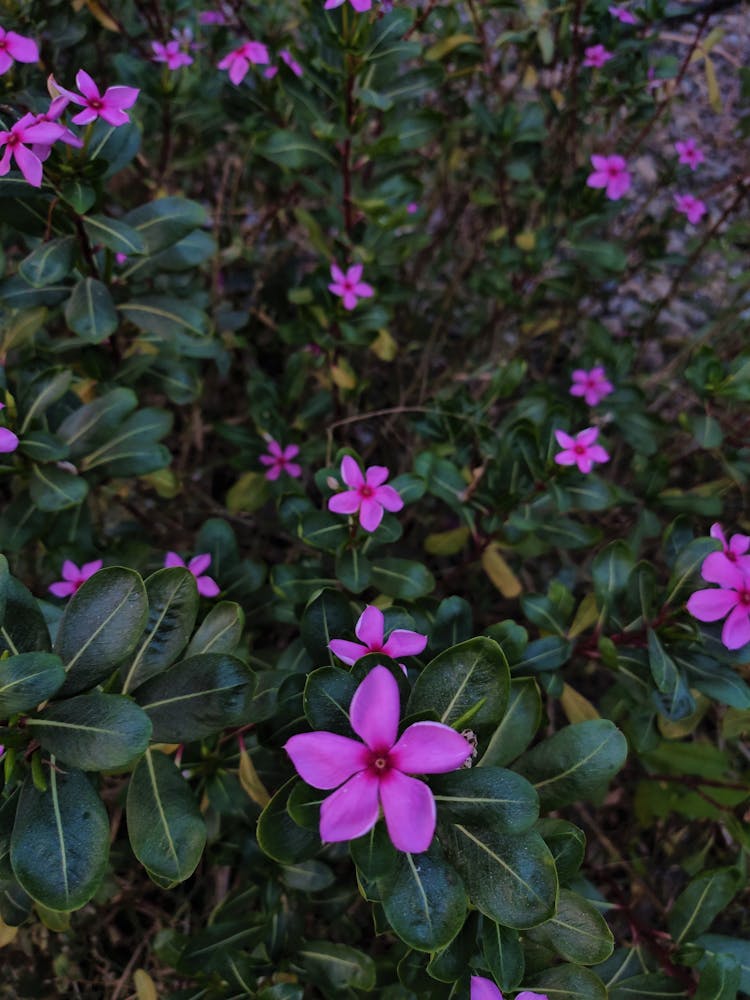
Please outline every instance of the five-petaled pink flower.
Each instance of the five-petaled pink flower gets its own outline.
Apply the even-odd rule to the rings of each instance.
[[[374,532],[381,522],[384,509],[393,512],[400,511],[404,506],[403,501],[396,490],[391,486],[383,485],[389,474],[388,467],[372,466],[366,469],[364,476],[357,462],[351,456],[345,456],[342,461],[341,476],[344,482],[350,489],[333,495],[328,502],[328,509],[335,513],[351,515],[359,512],[359,523],[365,531]]]
[[[110,87],[102,94],[94,81],[86,71],[82,69],[76,74],[76,84],[81,94],[67,90],[55,81],[53,77],[49,77],[49,85],[73,103],[83,107],[82,111],[75,115],[72,119],[73,124],[84,125],[91,123],[100,118],[113,126],[118,127],[128,123],[130,119],[125,109],[129,108],[135,103],[140,89],[119,85]]]
[[[634,14],[624,7],[612,5],[608,9],[608,13],[623,24],[634,25],[638,23],[638,19]]]
[[[15,451],[19,444],[19,440],[16,434],[4,427],[0,427],[0,453],[10,453]],[[5,409],[5,404],[0,401],[0,410]]]
[[[222,3],[219,10],[201,12],[198,17],[198,22],[202,25],[214,25],[219,26],[226,25],[231,18],[232,14],[231,9],[228,4]]]
[[[682,140],[675,142],[675,149],[678,154],[678,162],[689,166],[693,171],[699,165],[705,161],[705,156],[702,150],[698,146],[695,138],[689,138],[683,141]]]
[[[372,4],[372,0],[349,0],[349,1],[356,12],[365,12],[371,9]],[[332,9],[341,6],[346,0],[325,0],[324,9]]]
[[[266,479],[273,481],[279,478],[283,471],[293,478],[299,477],[302,471],[300,465],[291,461],[300,452],[297,445],[291,444],[283,448],[277,441],[270,439],[268,443],[268,454],[261,455],[259,460],[264,465],[269,467],[266,473]]]
[[[337,789],[322,802],[320,816],[320,837],[325,842],[347,841],[365,835],[377,821],[382,807],[389,836],[397,850],[413,853],[426,852],[433,838],[436,822],[436,807],[433,795],[427,784],[408,775],[445,773],[460,768],[472,753],[471,744],[455,730],[441,723],[428,721],[414,723],[398,738],[400,703],[397,681],[385,667],[378,665],[368,673],[355,692],[349,710],[350,724],[363,743],[339,734],[321,731],[292,736],[284,746],[303,781],[318,789]]]
[[[414,656],[420,654],[425,649],[428,639],[426,635],[403,629],[395,629],[385,641],[385,622],[382,610],[369,604],[362,613],[355,626],[355,633],[360,643],[339,639],[332,640],[329,644],[330,650],[341,660],[348,665],[353,665],[358,659],[372,653],[381,653],[393,659],[403,656]],[[404,664],[399,665],[406,672]]]
[[[631,188],[631,177],[625,159],[621,156],[615,154],[611,155],[595,155],[591,156],[591,160],[594,170],[587,178],[587,186],[594,188],[606,188],[606,197],[612,200],[618,200]]]
[[[609,461],[609,455],[603,447],[595,443],[599,433],[599,429],[595,427],[588,427],[574,436],[569,435],[560,429],[554,431],[558,444],[564,449],[553,458],[557,464],[567,466],[576,465],[581,473],[587,474],[592,470],[594,463],[604,463]]]
[[[0,176],[6,175],[11,167],[11,159],[14,158],[17,165],[27,182],[33,186],[40,187],[42,182],[42,160],[32,149],[28,149],[26,144],[42,144],[45,149],[62,136],[66,130],[56,123],[44,121],[38,122],[34,114],[26,114],[7,131],[0,132],[0,146],[5,145],[5,150],[0,163]]]
[[[694,225],[699,223],[704,214],[708,211],[704,202],[691,194],[674,194],[674,202],[676,210],[687,217],[688,222]]]
[[[236,49],[227,54],[217,65],[220,70],[227,70],[232,84],[239,85],[249,70],[251,64],[264,65],[269,64],[270,59],[267,47],[262,43],[250,40],[244,43]]]
[[[585,48],[583,65],[587,67],[599,68],[603,67],[605,63],[613,58],[613,53],[609,52],[602,44],[599,44]]]
[[[76,593],[82,584],[102,568],[104,561],[100,559],[82,565],[80,568],[70,560],[65,560],[62,567],[62,574],[63,580],[51,584],[48,589],[54,596],[62,598]]]
[[[498,987],[490,980],[484,977],[476,976],[472,976],[470,983],[470,1000],[503,1000],[503,995]],[[517,995],[516,1000],[548,1000],[547,995],[529,991],[523,991]]]
[[[39,52],[37,44],[33,39],[26,37],[0,27],[0,75],[8,71],[15,61],[25,63],[32,63],[39,61]]]
[[[348,310],[355,309],[359,298],[368,298],[374,296],[374,289],[368,284],[361,281],[364,265],[358,264],[349,267],[345,273],[335,264],[331,264],[331,273],[333,282],[328,285],[329,290],[333,293],[342,297],[344,307]]]
[[[733,565],[730,560],[724,565],[715,563],[706,567],[708,556],[701,569],[702,577],[709,582],[719,583],[719,588],[706,588],[693,593],[687,602],[687,609],[691,615],[703,622],[714,622],[726,617],[721,634],[721,641],[729,649],[739,649],[750,641],[750,573],[744,571],[740,565]]]
[[[572,396],[583,397],[587,405],[594,406],[614,391],[614,386],[608,381],[604,368],[600,366],[596,366],[589,371],[579,369],[572,372],[573,383],[569,391]]]
[[[170,70],[175,70],[193,63],[193,57],[183,50],[179,40],[174,39],[164,43],[156,41],[151,41],[151,47],[154,53],[151,60],[158,63],[165,63]]]
[[[750,548],[750,536],[742,534],[734,534],[728,541],[718,521],[710,527],[710,536],[720,541],[722,545],[722,551],[714,552],[708,555],[703,562],[701,572],[704,579],[709,582],[721,583],[723,574],[738,568],[750,575],[750,554],[746,554]]]
[[[196,580],[198,593],[205,597],[214,597],[219,594],[220,588],[212,578],[204,574],[205,570],[210,566],[212,559],[211,555],[207,553],[195,555],[188,564],[176,553],[171,551],[165,556],[164,567],[185,567],[192,573]]]

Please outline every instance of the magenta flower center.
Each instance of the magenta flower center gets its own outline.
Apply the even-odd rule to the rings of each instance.
[[[724,553],[726,557],[730,562],[737,563],[737,556],[735,552],[729,550]]]
[[[364,499],[368,499],[374,496],[374,491],[372,487],[364,483],[359,489],[360,496]]]
[[[743,587],[743,589],[738,591],[738,602],[742,605],[746,607],[750,606],[750,589],[747,587]]]
[[[8,147],[12,148],[19,144],[21,140],[18,134],[12,130],[8,133],[8,137],[6,141]]]
[[[96,110],[101,110],[104,106],[102,100],[98,98],[93,98],[88,100],[88,105],[91,109]]]
[[[377,750],[370,753],[368,764],[368,768],[374,772],[375,776],[381,776],[390,770],[390,766],[389,754],[387,750]]]
[[[7,40],[6,38],[2,38],[1,40],[0,38],[0,50],[6,50],[7,48]]]
[[[586,455],[586,447],[581,444],[575,444],[573,448],[574,453],[578,455]]]
[[[620,172],[620,168],[618,166],[609,164],[607,169],[608,175],[611,179],[615,179],[619,176]]]

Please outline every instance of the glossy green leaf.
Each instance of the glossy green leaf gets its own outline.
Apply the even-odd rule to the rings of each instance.
[[[522,753],[531,741],[539,726],[542,711],[541,698],[536,681],[531,678],[514,678],[511,682],[508,704],[502,719],[487,743],[486,748],[478,763],[478,767],[507,765]],[[479,751],[483,751],[480,743]]]
[[[137,395],[129,388],[117,387],[73,411],[57,428],[57,436],[69,446],[71,457],[75,459],[87,454],[98,442],[107,441],[112,433],[120,427],[125,417],[138,406]]]
[[[287,810],[287,803],[290,795],[297,782],[297,778],[293,778],[278,790],[261,814],[257,824],[256,833],[259,846],[270,857],[281,864],[293,864],[311,857],[320,849],[321,843],[317,831],[304,828],[295,823]]]
[[[308,654],[314,663],[322,665],[328,663],[332,665],[337,662],[328,645],[332,639],[347,636],[354,627],[352,609],[348,600],[340,591],[325,588],[305,608],[300,623],[300,634]]]
[[[168,465],[171,459],[169,451],[157,442],[167,434],[171,428],[173,419],[172,414],[164,410],[152,408],[143,408],[134,413],[119,425],[116,431],[94,449],[88,452],[81,463],[81,468],[85,471],[100,467],[108,476],[125,476],[144,475]]]
[[[334,164],[326,146],[307,136],[289,131],[278,130],[273,132],[256,144],[255,152],[259,155],[282,167],[293,170],[297,170],[312,166],[320,167],[322,163]]]
[[[358,685],[357,680],[347,671],[337,667],[324,667],[310,673],[305,684],[304,703],[305,714],[312,730],[324,730],[354,737],[349,720],[349,706]]]
[[[702,966],[698,988],[694,996],[694,1000],[736,1000],[737,994],[741,980],[741,969],[736,959],[728,955],[720,955],[711,958]]]
[[[370,585],[372,574],[372,566],[369,560],[358,549],[346,549],[336,558],[335,574],[345,589],[355,594],[359,594]]]
[[[605,961],[612,953],[614,946],[613,936],[602,916],[591,902],[578,894],[561,888],[556,913],[551,919],[530,931],[532,939],[553,949],[565,960],[582,965],[594,965]]]
[[[593,561],[591,570],[595,591],[602,601],[610,600],[621,592],[628,583],[628,579],[635,563],[629,546],[621,540],[616,540],[608,545],[597,555]]]
[[[552,852],[560,883],[565,884],[577,873],[583,862],[585,854],[586,840],[583,831],[569,821],[557,818],[544,818],[538,823],[536,828]]]
[[[59,657],[45,652],[27,652],[0,660],[0,718],[5,718],[18,712],[28,711],[49,698],[60,688],[65,679],[64,667]]]
[[[189,657],[203,653],[232,653],[240,642],[245,624],[245,613],[239,604],[229,601],[221,601],[213,606],[191,640],[186,651],[186,656]]]
[[[658,702],[670,721],[678,721],[692,714],[695,709],[695,702],[687,686],[685,679],[671,656],[667,653],[653,629],[648,629],[648,661],[654,681],[659,692],[665,697]]]
[[[598,976],[587,968],[570,964],[564,964],[537,974],[524,983],[524,988],[547,994],[551,1000],[607,1000],[608,995],[607,989]]]
[[[298,950],[297,955],[299,960],[312,980],[335,992],[349,988],[369,991],[374,988],[376,980],[376,964],[370,956],[359,950],[346,945],[324,941],[306,941]]]
[[[710,958],[714,956],[729,956],[737,961],[740,969],[740,983],[739,988],[742,993],[750,994],[750,940],[719,934],[710,934],[703,934],[696,939],[696,944],[704,948],[706,956]]]
[[[43,287],[47,285],[56,283],[67,277],[72,268],[73,258],[76,242],[74,237],[68,236],[47,241],[41,244],[18,264],[18,270],[22,277],[31,285],[35,287]]]
[[[668,926],[670,933],[677,944],[693,939],[708,929],[717,915],[723,911],[745,882],[740,870],[727,867],[703,872],[695,877],[675,901],[668,915]]]
[[[385,877],[390,878],[399,862],[397,852],[391,841],[384,823],[376,823],[368,833],[350,842],[349,846],[352,858],[362,876],[366,879],[372,881]],[[320,796],[328,794],[321,791]]]
[[[88,215],[82,221],[87,234],[93,243],[100,244],[117,253],[121,253],[128,256],[141,254],[146,251],[146,246],[141,234],[123,221],[102,215]]]
[[[324,551],[335,552],[341,544],[347,541],[349,534],[348,528],[345,521],[325,511],[311,511],[300,518],[298,526],[298,534],[304,543],[313,547]]]
[[[36,465],[32,466],[29,490],[31,498],[38,509],[45,512],[56,512],[80,505],[88,494],[89,486],[84,478],[54,465]]]
[[[383,558],[372,564],[372,585],[384,593],[399,600],[415,600],[432,592],[435,585],[435,579],[423,564],[405,559],[395,558]]]
[[[687,993],[681,983],[669,976],[659,973],[647,973],[616,980],[609,988],[609,1000],[685,1000]]]
[[[51,646],[47,625],[36,600],[31,594],[18,580],[1,571],[5,601],[5,612],[0,630],[0,653],[8,651],[10,654],[42,652],[49,651]],[[7,570],[7,562],[2,558]]]
[[[501,925],[485,917],[482,926],[482,953],[494,980],[502,990],[506,991],[518,986],[524,976],[525,964],[524,953],[519,938],[518,931]]]
[[[539,811],[538,795],[528,781],[512,771],[496,767],[484,767],[458,770],[447,774],[435,775],[430,782],[438,809],[442,811],[441,818],[468,823],[485,823],[495,825],[505,833],[519,833],[531,827],[537,820]]]
[[[112,296],[107,286],[99,280],[89,277],[84,277],[77,282],[65,307],[65,319],[69,328],[89,343],[98,344],[111,335],[117,328],[119,320]]]
[[[176,196],[153,199],[124,215],[124,222],[135,231],[144,242],[147,254],[153,254],[175,244],[197,229],[205,225],[207,218],[205,209],[198,202]]]

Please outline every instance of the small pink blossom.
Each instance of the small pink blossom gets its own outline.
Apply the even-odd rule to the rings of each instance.
[[[19,444],[19,440],[15,433],[4,427],[0,427],[0,453],[10,453],[15,451]],[[0,401],[0,410],[5,409],[5,404]]]
[[[193,57],[183,50],[178,40],[171,40],[165,43],[157,41],[151,41],[151,47],[154,53],[151,60],[158,63],[165,63],[170,70],[175,70],[193,63]]]
[[[733,534],[728,542],[719,522],[712,524],[709,536],[720,541],[722,545],[722,551],[714,552],[710,554],[704,559],[701,570],[702,578],[709,582],[722,584],[726,574],[738,569],[750,575],[750,554],[746,554],[750,548],[750,537],[743,534]]]
[[[579,369],[572,372],[573,383],[569,391],[572,396],[583,397],[586,403],[591,406],[595,406],[614,391],[614,386],[608,381],[604,368],[600,366],[596,366],[589,371]]]
[[[349,0],[349,1],[356,12],[365,12],[371,9],[372,4],[372,0]],[[324,9],[332,9],[341,6],[346,0],[325,0]]]
[[[198,593],[205,597],[216,597],[220,592],[220,588],[212,578],[204,574],[205,570],[210,566],[212,559],[211,555],[207,553],[195,555],[187,565],[177,553],[171,551],[165,556],[164,567],[185,567],[192,573],[196,580]]]
[[[15,61],[23,63],[33,63],[39,61],[39,50],[36,42],[32,39],[0,27],[0,75],[6,73],[11,67]]]
[[[597,44],[586,48],[584,53],[584,57],[583,65],[587,67],[600,68],[604,66],[606,62],[613,58],[613,53],[609,51],[601,44]]]
[[[415,202],[408,203],[406,208],[407,214],[411,215],[416,214],[419,210],[419,204]]]
[[[618,155],[595,155],[591,156],[591,160],[594,170],[587,178],[587,186],[594,188],[606,188],[606,197],[612,200],[618,200],[631,188],[631,177],[625,159]]]
[[[76,564],[69,560],[64,561],[61,572],[63,579],[50,585],[48,589],[56,597],[64,598],[76,593],[82,584],[102,568],[104,561],[100,559],[82,565],[80,569]]]
[[[357,462],[351,456],[345,456],[342,461],[341,476],[344,482],[350,489],[336,494],[328,500],[328,509],[335,513],[351,515],[359,512],[359,523],[365,531],[374,532],[381,522],[384,509],[393,512],[400,511],[404,506],[403,501],[396,490],[391,486],[383,485],[390,474],[388,468],[380,466],[367,467],[364,476]]]
[[[110,87],[102,94],[94,81],[86,71],[82,69],[76,74],[76,84],[81,94],[64,89],[51,75],[48,82],[50,87],[84,109],[72,118],[73,124],[86,125],[100,118],[113,126],[118,127],[128,123],[131,119],[125,111],[135,103],[139,93],[137,88],[119,85]]]
[[[37,114],[35,120],[36,125],[46,122],[57,123],[69,104],[67,97],[61,96],[52,100],[48,109],[45,113]],[[83,141],[68,128],[60,125],[62,132],[56,140],[75,148],[83,148]],[[32,145],[32,151],[43,163],[49,157],[52,147],[52,143],[37,142]]]
[[[362,613],[355,626],[355,634],[361,643],[338,639],[332,640],[329,644],[330,650],[341,660],[348,665],[353,665],[358,659],[372,653],[381,653],[393,659],[403,656],[417,656],[426,648],[428,636],[410,630],[398,629],[392,631],[386,642],[384,637],[385,623],[383,612],[373,605],[368,605]],[[400,664],[402,670],[406,673],[405,664]]]
[[[426,852],[433,838],[436,822],[436,805],[432,792],[426,784],[408,775],[445,773],[460,768],[472,753],[471,744],[455,730],[441,723],[428,721],[414,723],[398,738],[400,700],[397,682],[386,668],[379,665],[369,672],[354,693],[349,710],[350,725],[363,742],[330,732],[320,731],[292,736],[284,746],[303,781],[320,790],[336,789],[320,806],[320,837],[325,842],[347,841],[364,835],[376,824],[382,807],[389,836],[397,850],[413,853]]]
[[[363,270],[363,265],[359,264],[349,267],[345,273],[335,264],[331,264],[331,273],[333,282],[328,285],[329,290],[333,293],[342,297],[344,307],[349,311],[356,307],[359,298],[368,298],[374,296],[374,289],[368,284],[361,281]]]
[[[679,157],[678,162],[689,166],[693,171],[699,165],[705,161],[705,156],[702,150],[698,146],[695,138],[689,138],[683,141],[682,140],[675,142],[675,149]]]
[[[702,573],[705,579],[721,584],[718,588],[706,588],[693,593],[687,602],[686,606],[689,613],[702,622],[711,622],[726,618],[722,629],[721,640],[726,647],[732,650],[739,649],[750,641],[750,573],[745,572],[740,565],[732,565],[730,560],[724,566],[714,563],[706,570],[707,557],[703,564]]]
[[[201,12],[198,17],[198,22],[202,25],[209,25],[222,26],[228,24],[231,19],[232,15],[231,9],[228,4],[221,3],[218,10]]]
[[[304,74],[303,68],[299,62],[297,62],[288,50],[280,50],[279,55],[295,76],[301,78]]]
[[[118,265],[122,265],[126,263],[128,259],[128,255],[121,252],[115,252],[115,261]]]
[[[612,5],[608,8],[609,14],[623,24],[634,25],[638,23],[638,18],[625,7]]]
[[[595,443],[599,433],[599,429],[595,427],[588,427],[574,436],[569,435],[560,429],[554,431],[558,443],[563,450],[553,457],[556,463],[565,466],[577,465],[580,472],[585,474],[590,473],[595,463],[604,463],[609,461],[609,455],[603,447]]]
[[[0,163],[0,176],[6,175],[10,170],[12,157],[28,183],[39,188],[42,182],[42,159],[25,144],[41,144],[45,149],[60,138],[66,130],[56,123],[44,121],[38,122],[35,115],[27,114],[12,126],[10,130],[0,132],[0,146],[5,145],[5,150]]]
[[[299,446],[291,444],[284,448],[276,441],[272,439],[268,443],[268,454],[261,455],[259,460],[264,465],[269,467],[265,478],[274,482],[284,472],[294,478],[298,478],[302,471],[300,465],[291,461],[299,452]]]
[[[227,54],[217,65],[220,70],[227,70],[232,84],[239,85],[249,70],[251,64],[262,65],[269,65],[270,59],[267,47],[262,43],[250,40],[244,43],[236,49]]]
[[[490,980],[484,977],[476,976],[472,976],[470,986],[470,1000],[503,1000],[503,995],[497,986]],[[529,991],[523,991],[517,995],[516,1000],[548,1000],[547,995]]]
[[[676,210],[687,217],[689,223],[694,225],[699,223],[704,214],[706,214],[707,210],[705,203],[691,194],[674,194],[674,202]]]

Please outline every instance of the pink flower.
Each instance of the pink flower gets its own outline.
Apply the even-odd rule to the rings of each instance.
[[[286,742],[285,748],[301,778],[317,789],[337,789],[322,802],[320,818],[320,837],[325,842],[347,841],[364,835],[375,825],[382,807],[389,836],[397,850],[413,853],[426,852],[433,838],[436,822],[435,800],[428,785],[408,775],[444,773],[460,768],[473,751],[465,737],[444,724],[429,721],[413,723],[398,739],[400,703],[397,681],[384,666],[376,666],[359,685],[351,701],[349,716],[352,728],[363,742],[325,731],[295,735]]]
[[[419,206],[417,202],[411,202],[407,204],[406,212],[411,215],[416,214],[419,210]]]
[[[691,595],[686,605],[689,613],[699,620],[705,622],[712,622],[727,617],[722,629],[721,641],[729,649],[739,649],[750,641],[750,573],[743,572],[742,568],[730,564],[722,568],[713,563],[706,574],[706,560],[701,571],[704,578],[720,584],[720,588],[709,588],[700,590]]]
[[[588,47],[585,49],[583,65],[587,67],[601,68],[605,63],[613,58],[613,54],[609,51],[601,44]]]
[[[350,489],[336,494],[328,500],[328,509],[335,513],[351,515],[359,512],[359,523],[365,531],[374,532],[381,522],[384,509],[393,512],[400,511],[405,506],[397,491],[391,486],[383,485],[390,472],[386,467],[374,466],[367,468],[364,475],[356,461],[348,455],[342,459],[341,476],[344,482]]]
[[[227,4],[220,4],[221,10],[201,12],[198,17],[198,22],[202,25],[214,25],[221,26],[227,24],[231,17],[231,10]]]
[[[15,61],[25,63],[33,63],[39,61],[39,53],[37,43],[32,39],[0,27],[0,74],[3,74],[9,70]]]
[[[355,308],[359,298],[368,298],[374,296],[374,290],[370,285],[360,280],[363,272],[363,265],[359,264],[349,267],[345,273],[335,264],[331,264],[331,275],[334,280],[327,286],[331,292],[342,297],[344,306],[348,311]]]
[[[192,64],[194,60],[188,53],[182,50],[178,40],[170,40],[166,44],[156,41],[151,41],[151,46],[154,53],[152,61],[159,63],[165,63],[170,70],[176,70],[184,66]]]
[[[332,640],[329,644],[331,651],[341,660],[348,665],[353,665],[358,659],[371,653],[381,653],[393,659],[403,656],[412,656],[420,654],[425,649],[428,640],[427,636],[409,630],[399,629],[393,631],[386,642],[384,638],[385,623],[383,613],[376,606],[368,605],[362,613],[355,626],[355,633],[360,643],[339,639]],[[406,674],[405,664],[400,664],[402,669]]]
[[[349,0],[349,1],[356,12],[365,12],[371,9],[372,4],[372,0]],[[325,0],[324,9],[332,9],[341,6],[346,0]]]
[[[65,560],[62,566],[62,574],[63,580],[50,585],[48,589],[54,596],[62,598],[76,593],[82,584],[102,568],[104,562],[100,559],[82,565],[80,569],[76,564],[69,560]]]
[[[569,435],[560,429],[554,431],[558,443],[564,450],[555,455],[555,462],[560,465],[568,466],[576,465],[581,473],[587,474],[592,470],[594,463],[604,463],[609,461],[609,455],[601,445],[595,444],[599,431],[597,427],[588,427],[574,436]]]
[[[611,16],[612,16],[623,24],[634,25],[638,23],[638,19],[635,15],[625,8],[621,6],[610,6],[608,10]]]
[[[126,263],[128,259],[128,255],[120,252],[115,252],[115,261],[118,265],[122,265]]]
[[[675,149],[679,156],[678,163],[690,166],[691,170],[695,170],[697,166],[705,161],[705,156],[702,150],[698,147],[695,138],[688,138],[687,140],[675,142]]]
[[[728,542],[719,523],[714,523],[710,529],[710,536],[720,541],[722,545],[722,551],[709,554],[702,563],[701,574],[706,581],[714,583],[722,583],[725,574],[739,568],[750,575],[750,555],[746,554],[750,548],[750,537],[742,534],[734,534]]]
[[[490,980],[486,978],[477,976],[471,976],[470,1000],[503,1000],[503,995],[497,986]],[[517,995],[516,1000],[548,1000],[547,995],[537,993],[530,991],[524,991]]]
[[[299,452],[299,446],[292,444],[284,448],[276,441],[272,439],[268,443],[268,454],[261,455],[259,460],[264,465],[269,467],[266,478],[272,481],[278,479],[283,471],[295,479],[301,475],[301,468],[298,464],[291,461]]]
[[[588,371],[579,369],[572,372],[573,384],[569,390],[571,395],[584,398],[586,403],[591,406],[597,405],[603,399],[614,391],[614,386],[607,380],[605,371],[603,367],[597,366]]]
[[[176,553],[171,551],[165,556],[164,567],[186,567],[195,577],[199,595],[206,597],[214,597],[219,594],[220,589],[216,582],[209,576],[203,575],[205,570],[210,566],[212,559],[210,553],[199,554],[192,558],[186,566],[185,561]]]
[[[706,214],[707,210],[705,203],[691,194],[674,194],[674,202],[676,210],[686,216],[689,223],[694,225],[699,223],[704,214]]]
[[[34,114],[27,114],[12,126],[10,130],[0,132],[0,146],[5,145],[5,151],[0,162],[0,176],[4,176],[10,171],[12,157],[27,182],[36,187],[40,187],[42,182],[42,160],[33,150],[27,148],[26,143],[42,144],[46,148],[62,136],[66,130],[61,126],[51,122],[38,122]]]
[[[10,453],[16,450],[19,444],[19,440],[15,433],[4,427],[0,427],[0,453]],[[0,401],[0,410],[5,409],[5,404]]]
[[[625,159],[618,155],[593,155],[590,159],[595,171],[587,177],[587,186],[594,188],[606,188],[606,196],[612,200],[618,200],[631,188],[631,179]]]
[[[280,50],[279,55],[293,73],[293,74],[299,78],[303,77],[303,67],[296,61],[288,50]]]
[[[228,71],[230,80],[234,85],[239,85],[247,73],[251,64],[267,65],[270,59],[267,47],[262,43],[255,41],[248,41],[229,53],[217,64],[219,69]]]
[[[125,110],[135,103],[139,93],[139,89],[126,86],[110,86],[102,95],[92,78],[85,70],[81,69],[76,76],[76,84],[79,89],[80,94],[65,89],[56,82],[53,77],[48,78],[50,85],[70,101],[85,108],[71,119],[73,123],[79,125],[89,124],[100,118],[116,128],[131,121]]]
[[[67,97],[62,96],[52,99],[47,112],[36,115],[35,120],[36,125],[46,122],[57,122],[67,108],[69,101]],[[83,141],[68,128],[60,125],[62,131],[57,140],[75,148],[83,148]],[[49,157],[52,147],[52,143],[35,142],[31,148],[33,153],[43,162]]]

